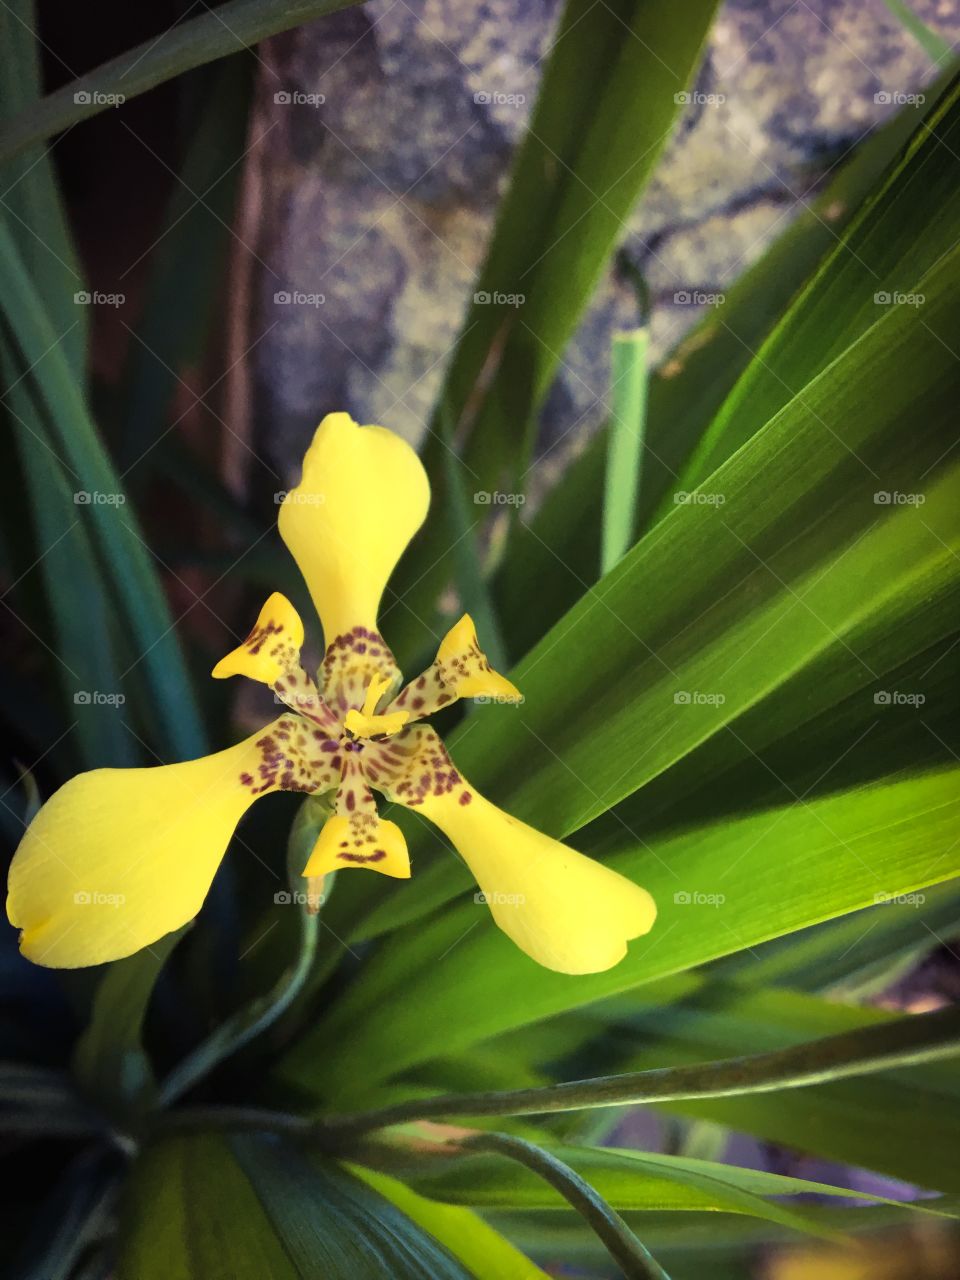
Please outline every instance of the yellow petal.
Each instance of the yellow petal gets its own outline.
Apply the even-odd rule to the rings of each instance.
[[[347,731],[357,737],[368,738],[378,736],[389,736],[398,732],[409,719],[408,713],[400,711],[381,715],[370,715],[355,709],[349,709],[346,714],[344,723]]]
[[[627,942],[650,931],[656,916],[656,905],[648,892],[612,870],[506,814],[473,790],[457,788],[442,795],[427,795],[417,809],[441,828],[464,858],[480,886],[478,901],[487,903],[498,926],[527,954],[546,968],[569,974],[586,974],[610,969],[626,956]]]
[[[522,695],[515,685],[493,669],[486,655],[480,647],[472,618],[466,613],[447,633],[439,646],[436,659],[429,669],[403,689],[388,710],[409,709],[415,719],[425,717],[460,698],[475,698],[506,703],[522,702]]]
[[[258,795],[279,789],[312,790],[335,784],[336,777],[303,721],[284,715],[267,728],[226,750],[185,763],[138,769],[100,769],[74,777],[51,797],[32,821],[13,860],[9,874],[7,908],[9,921],[22,930],[21,949],[26,957],[41,965],[70,968],[94,965],[129,955],[190,921],[200,909],[231,836],[242,815]],[[316,760],[300,754],[301,746],[312,751],[315,744],[319,753]]]
[[[212,672],[213,677],[219,679],[242,675],[261,683],[272,685],[290,669],[299,667],[299,658],[304,639],[304,627],[296,610],[289,600],[279,592],[275,592],[269,598],[261,610],[254,627],[243,643],[225,656],[217,663]]]
[[[326,645],[359,625],[375,632],[381,596],[399,558],[425,518],[429,503],[429,486],[425,470],[412,447],[400,437],[379,426],[358,426],[347,413],[332,413],[323,419],[305,456],[301,483],[286,495],[279,514],[279,531],[301,570],[322,623]]]
[[[339,718],[333,709],[327,707],[314,679],[301,666],[300,655],[304,640],[304,627],[299,615],[288,599],[279,592],[274,592],[263,607],[251,632],[242,644],[222,658],[213,669],[212,676],[218,679],[241,675],[273,688],[279,700],[330,734],[338,730]]]
[[[395,823],[376,817],[372,823],[358,824],[345,815],[335,815],[326,822],[302,874],[307,878],[323,876],[333,871],[354,867],[374,870],[396,878],[410,878],[410,865],[406,843],[401,830]]]

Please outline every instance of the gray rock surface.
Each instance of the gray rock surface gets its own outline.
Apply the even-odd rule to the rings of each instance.
[[[255,350],[258,445],[285,469],[294,470],[313,425],[328,410],[340,407],[418,438],[438,390],[493,223],[515,145],[522,135],[559,12],[556,0],[375,0],[275,40],[259,80],[259,116],[273,127],[259,157],[266,202],[253,337],[269,330]],[[759,256],[841,154],[897,107],[882,97],[920,91],[934,72],[931,60],[878,0],[728,0],[720,12],[691,101],[624,236],[622,248],[645,272],[656,302],[651,323],[655,354],[664,355],[696,318],[698,307],[675,301],[677,292],[720,292]],[[633,296],[611,266],[568,352],[544,416],[544,440],[586,432],[603,417],[610,331],[634,316]],[[960,39],[960,13],[955,2],[917,0],[914,8],[947,39]]]

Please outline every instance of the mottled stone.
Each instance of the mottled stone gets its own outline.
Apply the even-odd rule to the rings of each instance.
[[[289,474],[295,471],[311,429],[326,411],[345,408],[361,420],[384,422],[417,440],[441,381],[487,241],[515,145],[523,133],[560,10],[555,0],[492,0],[473,6],[454,0],[375,0],[364,7],[331,16],[272,42],[259,85],[259,115],[273,125],[259,162],[267,199],[253,337],[270,329],[256,349],[259,447]],[[662,355],[695,320],[699,307],[674,295],[723,292],[782,229],[834,162],[897,106],[882,97],[919,91],[934,72],[928,57],[878,0],[746,0],[722,8],[691,100],[640,205],[625,225],[622,248],[646,273],[654,298],[652,336],[655,355]],[[544,440],[570,439],[604,417],[611,330],[635,319],[634,298],[611,265],[565,358],[544,413]],[[917,0],[916,11],[950,40],[960,37],[960,14],[945,0]]]

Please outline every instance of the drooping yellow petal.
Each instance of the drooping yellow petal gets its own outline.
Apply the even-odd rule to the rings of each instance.
[[[342,758],[342,776],[336,797],[336,812],[324,825],[302,874],[308,878],[315,878],[336,870],[353,867],[371,869],[396,878],[409,878],[410,864],[405,839],[398,825],[379,817],[375,799],[368,785],[360,761],[362,753],[353,745],[344,747]]]
[[[523,700],[521,693],[507,678],[495,671],[480,646],[472,618],[466,613],[447,633],[440,644],[435,661],[428,670],[405,687],[387,710],[408,709],[414,718],[425,717],[460,698],[474,698],[505,703],[517,703]]]
[[[7,909],[10,922],[22,930],[21,949],[28,959],[45,966],[71,968],[99,964],[131,954],[190,921],[198,913],[232,834],[243,813],[259,795],[280,789],[311,791],[335,786],[336,776],[306,722],[287,714],[251,737],[223,751],[186,763],[138,769],[100,769],[79,775],[60,788],[39,811],[24,836],[10,868]]]
[[[219,660],[211,674],[216,680],[241,675],[267,685],[272,685],[292,667],[297,667],[304,640],[304,627],[296,610],[287,598],[278,592],[273,592],[263,607],[252,630],[243,643]]]
[[[346,413],[332,413],[323,419],[305,456],[301,483],[286,495],[279,514],[279,531],[301,570],[321,620],[326,644],[359,626],[375,632],[381,596],[399,558],[425,518],[429,503],[429,486],[425,470],[412,447],[399,436],[379,426],[360,426]]]
[[[649,892],[612,870],[506,814],[473,790],[459,787],[442,795],[427,794],[418,810],[442,829],[467,863],[481,888],[478,900],[487,903],[498,926],[528,955],[545,967],[567,974],[586,974],[610,969],[626,956],[627,942],[650,931],[656,916],[656,906]]]
[[[375,816],[368,822],[337,814],[330,818],[324,826],[302,874],[307,878],[323,876],[333,871],[354,867],[375,870],[394,878],[410,878],[409,856],[403,833],[395,823]]]

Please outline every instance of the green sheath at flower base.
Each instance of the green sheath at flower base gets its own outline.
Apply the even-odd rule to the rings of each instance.
[[[645,889],[501,811],[467,783],[424,718],[463,697],[482,697],[517,703],[521,693],[489,664],[467,615],[448,632],[430,669],[406,685],[376,622],[387,579],[428,512],[430,486],[421,463],[408,443],[381,427],[360,425],[338,412],[322,421],[307,452],[300,484],[287,495],[280,512],[279,531],[299,566],[322,622],[327,648],[317,683],[300,665],[304,626],[288,599],[271,594],[247,639],[215,666],[214,677],[245,676],[270,686],[287,710],[262,730],[228,750],[185,763],[145,769],[99,769],[72,779],[45,804],[27,830],[10,870],[8,912],[28,959],[54,967],[90,966],[130,954],[189,921],[199,911],[236,824],[256,797],[278,790],[333,796],[333,810],[302,870],[307,877],[358,867],[402,879],[410,876],[409,854],[400,828],[379,816],[373,792],[418,811],[444,831],[473,871],[498,926],[537,963],[574,975],[608,969],[624,957],[628,941],[651,929],[657,909]]]

